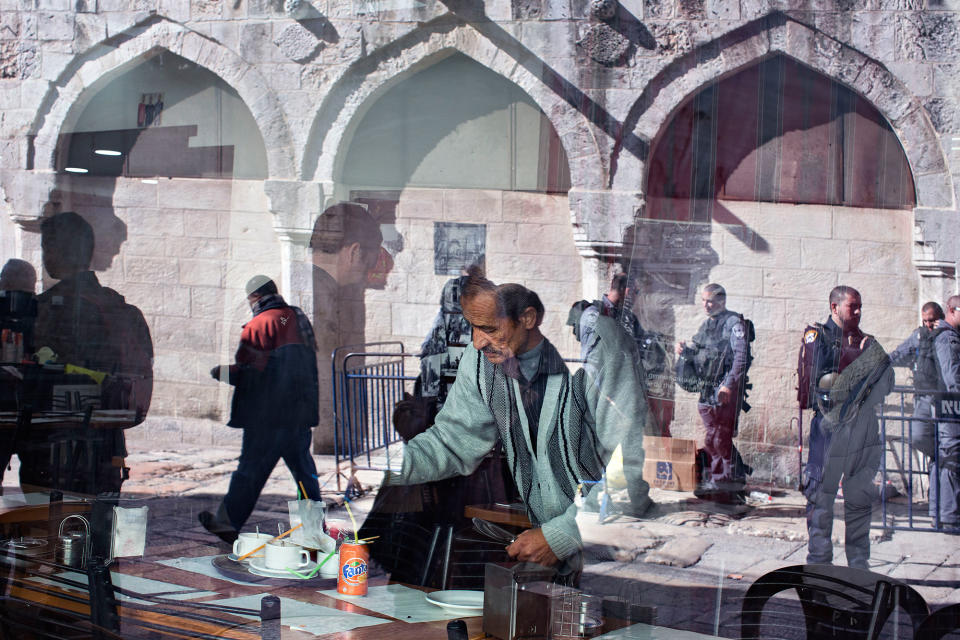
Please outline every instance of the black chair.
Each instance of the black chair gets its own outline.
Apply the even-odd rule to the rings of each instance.
[[[809,640],[843,639],[848,640],[873,640],[878,637],[891,614],[897,609],[905,611],[909,620],[909,627],[900,621],[906,632],[898,632],[899,637],[912,637],[929,613],[929,607],[918,592],[900,581],[867,571],[831,565],[798,565],[775,570],[757,579],[746,592],[741,611],[741,638],[805,637]],[[772,597],[787,590],[795,590],[799,601],[803,622],[796,620],[797,609],[788,601],[778,601],[776,608],[767,606]],[[761,617],[766,607],[768,613],[766,627],[774,626],[774,631],[762,631]],[[806,636],[798,634],[805,629]]]
[[[429,529],[418,522],[417,514],[381,514],[369,515],[360,530],[359,538],[377,536],[370,546],[371,558],[386,572],[390,574],[391,580],[414,585],[442,588],[443,577],[436,576],[436,565],[441,557],[445,568],[449,554],[449,540],[452,536],[452,527],[436,524]]]
[[[919,627],[915,636],[916,640],[939,640],[951,632],[960,632],[960,604],[953,604],[939,609],[928,616]]]

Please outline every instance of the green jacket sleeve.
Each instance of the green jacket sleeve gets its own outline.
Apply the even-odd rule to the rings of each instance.
[[[587,407],[602,450],[598,452],[606,464],[618,444],[622,447],[624,472],[631,500],[636,509],[643,508],[648,500],[649,485],[642,479],[644,459],[643,438],[644,428],[649,417],[643,374],[633,341],[611,318],[600,316],[596,325],[596,347],[592,349],[584,366],[584,389]]]
[[[561,560],[565,560],[579,551],[582,547],[582,540],[576,520],[577,508],[572,502],[564,513],[549,520],[541,525],[543,535],[554,554]]]
[[[390,484],[414,484],[438,480],[458,475],[470,475],[477,467],[483,458],[494,446],[497,436],[496,422],[489,408],[480,395],[476,376],[479,353],[472,345],[466,348],[458,369],[457,378],[442,409],[436,417],[434,425],[408,442],[405,448],[402,469],[399,475],[392,475],[389,480]]]

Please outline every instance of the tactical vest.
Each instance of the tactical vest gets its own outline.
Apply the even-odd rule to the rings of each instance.
[[[935,343],[936,338],[947,329],[941,327],[931,330],[922,329],[918,335],[918,344],[915,356],[913,371],[914,388],[919,391],[936,391],[942,388],[940,369],[936,354]]]
[[[696,352],[693,356],[693,367],[700,382],[700,402],[709,402],[732,365],[734,356],[730,343],[731,333],[740,325],[746,333],[743,337],[747,344],[747,369],[751,360],[749,344],[754,338],[753,324],[741,315],[729,310],[725,310],[713,318],[716,322],[710,329],[711,321],[704,322],[691,340],[696,346]],[[731,317],[740,318],[738,323],[729,322]],[[741,385],[746,386],[746,375]]]
[[[817,387],[818,382],[823,375],[830,372],[840,372],[859,355],[859,350],[845,349],[841,346],[842,330],[837,330],[837,337],[828,339],[826,325],[817,322],[805,328],[798,358],[797,370],[798,376],[797,398],[801,409],[816,409]],[[866,334],[860,334],[865,338],[871,337]]]

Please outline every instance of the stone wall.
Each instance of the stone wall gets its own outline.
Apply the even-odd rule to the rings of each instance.
[[[240,287],[253,270],[279,276],[296,303],[312,304],[304,242],[315,216],[331,198],[350,192],[341,175],[353,130],[376,99],[409,75],[457,51],[518,85],[549,118],[569,157],[571,190],[567,198],[499,192],[437,191],[407,191],[398,222],[409,242],[385,291],[368,293],[368,337],[401,336],[410,348],[422,339],[444,277],[430,274],[429,228],[434,220],[488,221],[491,275],[497,280],[516,279],[541,292],[548,306],[547,335],[561,335],[566,356],[577,351],[562,322],[570,301],[598,296],[644,203],[648,150],[681,104],[704,86],[774,53],[787,55],[858,92],[885,116],[901,142],[915,182],[918,207],[905,213],[726,203],[746,224],[736,229],[715,225],[705,232],[712,261],[701,278],[722,281],[731,293],[731,305],[758,318],[756,409],[745,419],[743,442],[757,442],[755,462],[773,447],[787,447],[770,467],[770,475],[784,477],[793,453],[787,434],[788,373],[799,327],[825,315],[825,291],[844,278],[865,292],[865,327],[893,346],[916,322],[917,288],[939,294],[957,291],[956,267],[960,254],[957,197],[960,80],[960,14],[952,3],[893,0],[836,3],[805,0],[748,0],[725,2],[678,0],[623,0],[611,16],[592,16],[587,0],[492,0],[482,3],[428,0],[403,6],[345,0],[314,1],[110,0],[0,0],[0,182],[6,210],[19,226],[0,225],[2,260],[16,254],[40,265],[36,223],[52,197],[64,208],[76,208],[112,233],[125,223],[127,239],[101,254],[103,279],[145,310],[158,346],[156,415],[223,417],[228,391],[205,378],[209,360],[228,359],[245,314]],[[222,78],[248,107],[266,148],[267,181],[162,180],[152,187],[136,181],[78,182],[55,173],[56,142],[92,93],[157,50],[169,50]],[[699,322],[690,288],[681,302],[654,299],[652,314],[679,336],[688,336]],[[694,428],[689,409],[682,407],[677,422]]]
[[[706,267],[704,281],[721,283],[727,290],[729,308],[754,321],[757,337],[751,348],[754,358],[749,375],[753,387],[747,399],[753,410],[741,416],[738,446],[747,463],[757,468],[754,479],[792,485],[796,480],[796,426],[790,422],[796,415],[796,361],[803,329],[812,322],[825,322],[829,315],[828,294],[833,287],[842,283],[860,290],[863,301],[862,330],[875,336],[888,351],[899,345],[919,323],[918,277],[911,263],[912,217],[911,211],[725,201],[718,203],[738,217],[751,232],[745,235],[742,226],[712,224],[709,243],[717,261]],[[672,306],[672,325],[657,324],[662,316],[644,308],[645,303],[655,304],[656,297],[641,296],[637,305],[641,318],[649,318],[649,327],[687,341],[705,318],[698,294],[689,304]],[[703,439],[694,395],[677,390],[677,412],[672,430],[675,436]],[[901,384],[906,382],[906,371],[901,371]]]
[[[566,357],[579,358],[579,345],[565,324],[570,305],[582,298],[580,278],[582,260],[574,244],[566,196],[485,190],[406,189],[400,194],[396,225],[404,240],[404,248],[397,258],[384,291],[367,291],[366,333],[368,341],[402,340],[408,351],[418,352],[438,311],[442,287],[451,276],[434,274],[434,222],[486,224],[487,275],[496,282],[518,282],[536,291],[545,305],[543,332]]]
[[[164,179],[153,185],[136,180],[64,176],[54,196],[61,210],[75,210],[91,222],[96,234],[95,266],[102,284],[114,288],[142,311],[150,328],[155,354],[154,369],[155,383],[150,415],[169,419],[150,429],[149,437],[177,441],[180,437],[196,442],[212,442],[209,427],[184,431],[184,419],[208,419],[213,424],[224,422],[229,415],[230,387],[213,380],[208,373],[214,365],[232,362],[241,327],[250,317],[243,286],[252,275],[263,273],[280,280],[279,248],[261,181]]]

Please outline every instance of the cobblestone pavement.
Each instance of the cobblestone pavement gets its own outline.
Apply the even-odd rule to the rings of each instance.
[[[805,563],[806,539],[802,496],[796,492],[775,492],[768,503],[738,507],[723,507],[695,499],[692,494],[652,490],[657,507],[642,521],[614,515],[601,524],[597,513],[582,512],[579,518],[585,545],[586,566],[581,585],[591,593],[625,596],[648,607],[650,617],[661,625],[730,637],[739,637],[740,602],[747,587],[758,577],[776,568]],[[173,552],[185,544],[216,549],[221,544],[200,527],[195,516],[201,510],[214,508],[227,488],[239,450],[225,447],[178,446],[161,449],[130,445],[131,478],[124,484],[124,495],[151,503],[151,528],[147,542],[155,553]],[[880,529],[874,529],[870,567],[875,571],[908,582],[935,608],[960,600],[960,537],[927,531],[897,531],[884,535]],[[272,474],[248,526],[270,532],[288,519],[286,501],[296,496],[292,478],[281,463]],[[332,503],[339,503],[332,456],[315,456],[325,496]],[[844,564],[842,508],[839,504],[834,534],[836,563]],[[355,515],[361,521],[373,503],[372,492],[352,502]],[[328,518],[347,521],[347,515],[341,505],[331,504]],[[15,485],[17,463],[6,475],[5,485]],[[360,476],[365,483],[375,484],[377,473]]]

